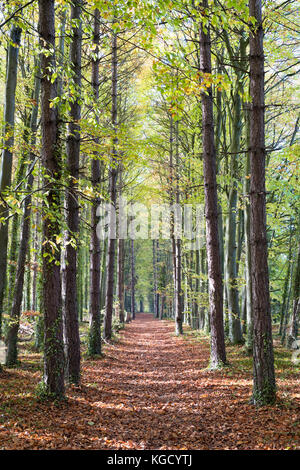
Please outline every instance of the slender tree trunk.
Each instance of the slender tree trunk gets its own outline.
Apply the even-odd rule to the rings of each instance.
[[[205,198],[206,234],[208,268],[210,310],[211,332],[211,367],[215,369],[226,362],[226,357],[224,336],[223,315],[222,271],[221,267],[218,228],[218,206],[216,172],[216,158],[214,140],[213,113],[213,107],[212,88],[208,87],[201,95],[202,99],[202,133],[203,155],[203,170],[204,176]],[[205,32],[201,24],[200,31],[200,70],[201,74],[211,74],[211,43],[209,27],[207,27]],[[208,1],[204,0],[201,5],[205,10],[203,14],[208,17]]]
[[[26,196],[24,204],[24,209],[21,228],[21,233],[16,273],[15,282],[12,298],[13,298],[12,307],[10,313],[9,324],[7,334],[7,344],[6,365],[11,366],[16,365],[18,353],[17,344],[18,339],[19,323],[23,293],[26,258],[28,250],[30,231],[31,202],[32,198],[31,193],[34,179],[32,171],[33,171],[33,166],[31,166],[26,187]],[[34,146],[36,142],[36,137],[38,110],[38,105],[40,90],[40,71],[35,80],[35,89],[33,97],[33,103],[34,103],[31,115],[30,126],[32,135],[31,140],[31,146]],[[33,165],[34,159],[32,151],[30,155],[30,160]]]
[[[121,323],[124,323],[125,316],[124,315],[125,308],[124,305],[124,239],[119,239],[118,242],[118,288],[119,310],[119,319]]]
[[[177,335],[183,334],[183,304],[182,281],[182,267],[181,244],[180,234],[175,240],[175,267],[176,271],[175,280],[175,323],[176,327],[175,330]],[[175,127],[175,142],[176,156],[175,154],[176,162],[176,172],[175,176],[176,178],[175,201],[178,207],[180,203],[179,184],[179,124],[176,120]]]
[[[118,117],[117,113],[118,109],[117,96],[118,72],[117,40],[117,35],[113,33],[112,42],[112,125],[114,133],[112,145],[112,160],[109,172],[109,189],[110,201],[113,207],[116,208],[117,188],[117,148],[116,150],[117,142],[117,121]],[[108,252],[107,275],[106,300],[106,307],[104,321],[104,339],[110,339],[112,334],[113,295],[114,291],[115,256],[116,239],[114,234],[110,234],[108,240]]]
[[[245,286],[246,308],[246,322],[247,324],[245,348],[247,353],[252,355],[253,351],[253,323],[252,300],[252,294],[251,263],[251,256],[250,233],[250,206],[249,202],[250,180],[250,157],[249,152],[247,152],[245,166],[244,193],[244,203],[245,207],[244,212],[244,223],[245,245],[245,280],[246,284]],[[246,137],[247,149],[250,149],[250,123],[249,104],[247,104],[245,113],[246,131]]]
[[[284,288],[283,292],[281,309],[280,322],[279,330],[278,334],[282,337],[283,331],[283,326],[287,311],[287,304],[289,288],[291,278],[292,256],[292,221],[290,218],[290,227],[289,246],[289,250],[287,262],[288,265],[284,284]]]
[[[100,294],[101,268],[101,256],[100,241],[97,235],[97,212],[100,202],[100,198],[96,196],[93,201],[91,212],[91,224],[92,228],[91,239],[91,251],[90,274],[90,325],[88,350],[90,355],[101,354],[101,317]],[[99,56],[100,13],[97,8],[94,13],[94,37],[93,41],[95,46],[95,58],[92,63],[92,84],[94,93],[95,105],[96,107],[99,100],[99,65],[100,61]],[[96,151],[91,164],[91,177],[92,185],[96,192],[100,191],[101,169],[99,158],[99,153]],[[95,142],[96,146],[100,141],[96,137]],[[97,124],[99,121],[98,114],[96,118]]]
[[[250,186],[250,205],[251,269],[253,313],[253,365],[254,369],[253,402],[257,405],[266,405],[274,402],[276,394],[271,319],[269,287],[266,222],[265,164],[265,134],[264,111],[264,59],[262,13],[261,0],[249,0],[250,15],[255,18],[256,22],[250,34],[250,94],[252,99],[250,119],[250,171],[251,175]]]
[[[229,193],[228,204],[228,214],[226,222],[225,253],[225,263],[228,306],[229,334],[229,339],[232,344],[238,344],[243,342],[240,319],[239,296],[238,286],[237,259],[237,242],[236,238],[237,226],[236,216],[237,212],[237,204],[238,194],[237,190],[238,170],[238,153],[240,149],[240,142],[242,130],[241,104],[240,89],[240,83],[238,81],[234,95],[232,127],[233,131],[231,147],[231,156],[230,175],[232,183]]]
[[[0,174],[0,193],[3,198],[3,193],[10,188],[12,172],[12,161],[13,157],[12,150],[14,143],[15,104],[15,97],[17,80],[18,58],[21,34],[21,29],[17,26],[13,25],[10,34],[10,43],[8,47],[6,75],[6,79],[4,109],[4,138]],[[4,295],[6,286],[7,268],[8,225],[8,221],[5,220],[8,215],[7,207],[1,200],[0,207],[0,334],[1,336],[2,315]]]
[[[134,245],[134,241],[132,238],[131,243],[131,308],[132,320],[134,320],[136,315],[135,300],[135,285],[136,281],[135,276],[135,260]]]
[[[287,348],[293,348],[293,343],[297,340],[298,332],[299,313],[300,313],[299,307],[300,307],[299,301],[300,293],[300,239],[298,242],[298,250],[297,259],[295,267],[294,279],[293,286],[293,309],[291,318],[289,331],[287,341]]]
[[[44,171],[44,179],[43,184],[47,187],[46,202],[43,207],[43,251],[43,307],[45,320],[44,347],[44,380],[47,396],[54,399],[64,397],[64,358],[62,320],[61,282],[60,273],[60,247],[56,245],[56,238],[60,231],[60,226],[57,214],[57,208],[60,203],[60,198],[58,182],[60,178],[61,169],[57,151],[58,131],[58,116],[57,109],[51,106],[51,101],[57,96],[56,89],[56,82],[51,80],[51,71],[55,65],[54,51],[55,47],[55,0],[39,0],[39,26],[42,45],[48,52],[41,55],[41,69],[42,73],[41,84],[41,117],[42,139],[42,163]],[[50,249],[55,245],[55,250]]]
[[[153,289],[154,309],[154,317],[157,318],[158,318],[157,306],[157,276],[156,249],[156,240],[153,240],[152,245],[153,243]]]
[[[81,49],[82,35],[81,12],[82,0],[73,0],[71,7],[71,32],[70,59],[72,75],[71,79],[73,83],[75,91],[75,99],[72,99],[70,105],[70,121],[68,131],[66,150],[67,156],[67,161],[68,185],[65,197],[66,209],[66,221],[67,225],[65,261],[66,260],[64,286],[64,332],[66,363],[66,375],[69,382],[78,385],[80,381],[80,343],[78,317],[77,277],[77,258],[79,223],[79,207],[77,190],[78,186],[80,151],[80,126],[79,122],[81,117],[80,95],[81,91]]]

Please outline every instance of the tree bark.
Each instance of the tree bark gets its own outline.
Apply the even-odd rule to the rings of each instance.
[[[78,186],[80,151],[80,129],[81,107],[80,103],[81,85],[81,49],[82,35],[81,10],[82,0],[73,0],[71,7],[71,33],[70,56],[71,71],[72,75],[71,79],[73,83],[75,91],[75,97],[72,97],[70,105],[70,120],[68,128],[67,145],[66,144],[68,185],[65,197],[67,232],[66,236],[65,257],[66,264],[64,274],[64,332],[66,363],[66,376],[68,381],[76,385],[80,384],[80,345],[78,315],[77,278],[77,259],[79,223],[79,207],[77,190]]]
[[[252,355],[253,351],[253,322],[252,301],[251,258],[250,231],[250,206],[249,202],[250,180],[250,164],[249,151],[246,156],[244,186],[244,223],[245,245],[245,278],[246,286],[245,284],[246,322],[247,326],[246,331],[246,339],[245,348],[247,353]],[[245,113],[246,131],[246,138],[247,148],[250,148],[250,123],[249,104],[247,104]]]
[[[218,206],[216,172],[216,158],[214,140],[213,109],[212,87],[211,86],[201,93],[202,103],[202,133],[203,155],[203,167],[205,199],[206,236],[208,267],[209,295],[210,303],[211,341],[211,368],[217,368],[226,362],[226,357],[224,336],[223,313],[222,272],[220,258],[220,252],[218,230]],[[204,31],[202,24],[200,27],[200,70],[201,74],[211,74],[211,43],[209,27]],[[204,10],[203,15],[208,16],[208,2],[205,0],[201,3]]]
[[[135,300],[135,285],[136,281],[135,276],[135,260],[134,245],[134,241],[132,238],[131,243],[131,308],[132,320],[134,320],[136,315]]]
[[[58,114],[56,108],[50,106],[52,100],[57,96],[56,89],[56,82],[51,80],[51,71],[55,65],[54,51],[55,47],[55,0],[39,0],[39,30],[43,47],[49,51],[41,54],[41,69],[42,73],[41,84],[41,118],[42,140],[42,162],[44,173],[43,186],[47,187],[46,202],[43,206],[43,247],[42,251],[43,259],[43,305],[45,322],[44,345],[44,381],[46,395],[50,398],[55,399],[64,397],[64,356],[62,322],[61,280],[60,275],[60,247],[56,243],[56,238],[60,231],[59,216],[56,209],[60,204],[59,184],[61,169],[57,150],[58,132]]]
[[[299,302],[300,292],[300,240],[298,243],[298,248],[297,259],[295,267],[294,279],[293,286],[293,309],[291,318],[289,331],[287,341],[287,348],[293,348],[293,343],[297,340],[298,332],[299,312],[300,312],[299,308],[300,306]]]
[[[112,159],[109,171],[109,189],[110,201],[113,207],[116,208],[117,186],[116,188],[117,178],[117,148],[116,150],[117,142],[117,126],[118,110],[117,95],[118,73],[117,39],[117,35],[113,33],[112,42],[112,124],[114,135],[112,145]],[[113,234],[110,234],[108,240],[108,251],[107,274],[106,301],[104,323],[103,327],[105,339],[110,339],[112,334],[112,324],[113,302],[114,284],[115,262],[115,254],[116,240]]]
[[[88,350],[90,355],[96,355],[101,354],[101,316],[100,293],[101,269],[101,256],[100,241],[97,235],[97,210],[101,200],[96,196],[93,201],[91,212],[91,224],[92,228],[91,239],[90,278],[90,325]],[[94,13],[94,36],[93,40],[95,47],[94,53],[96,58],[92,61],[92,83],[96,108],[99,100],[99,65],[100,61],[99,56],[100,13],[97,8]],[[101,167],[97,150],[91,164],[91,177],[92,185],[96,192],[100,191],[101,173]],[[99,144],[99,139],[95,138],[95,144]],[[96,121],[99,122],[98,115],[96,115]]]
[[[4,139],[1,163],[0,180],[0,195],[10,188],[12,172],[12,161],[13,157],[12,150],[14,143],[15,104],[15,99],[17,79],[18,57],[21,34],[21,29],[17,26],[13,24],[10,34],[10,43],[8,47],[6,74],[6,79],[4,105]],[[0,207],[0,334],[1,336],[3,301],[6,286],[7,268],[7,257],[8,235],[8,222],[4,219],[9,215],[6,207],[1,200]]]
[[[26,257],[28,250],[30,231],[31,202],[32,198],[31,193],[34,179],[32,171],[34,170],[31,166],[26,187],[26,193],[27,195],[24,202],[24,209],[21,227],[21,233],[18,254],[17,266],[14,289],[12,296],[13,300],[10,315],[6,341],[7,345],[6,364],[8,366],[13,366],[17,364],[18,351],[17,347],[19,323],[23,293]],[[33,107],[30,120],[31,138],[30,145],[34,146],[36,142],[36,138],[38,111],[38,105],[40,90],[40,72],[39,70],[35,80],[35,88],[33,96]],[[30,161],[33,166],[34,155],[31,151],[30,156]]]
[[[157,318],[158,318],[157,304],[157,268],[156,249],[156,240],[153,240],[152,245],[153,243],[153,289],[154,309],[154,317]]]
[[[251,175],[250,186],[250,209],[251,267],[253,314],[253,359],[254,375],[252,400],[257,405],[264,405],[273,403],[276,396],[271,319],[269,288],[266,223],[265,161],[264,84],[264,59],[262,13],[261,0],[249,0],[250,15],[255,18],[256,22],[250,34],[250,93],[252,100],[250,118],[250,171]]]

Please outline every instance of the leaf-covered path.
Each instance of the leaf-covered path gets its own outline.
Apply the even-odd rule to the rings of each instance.
[[[138,314],[137,319],[125,328],[118,343],[106,347],[104,360],[85,360],[81,387],[68,389],[68,403],[50,405],[38,402],[33,395],[34,388],[40,377],[39,373],[28,369],[7,371],[2,378],[10,388],[6,395],[1,395],[1,403],[14,393],[9,408],[4,408],[0,425],[0,440],[2,449],[50,449],[211,449],[271,449],[300,448],[299,425],[299,380],[285,381],[284,390],[290,390],[289,400],[280,400],[275,407],[256,410],[249,402],[251,387],[251,372],[234,363],[235,354],[241,354],[241,350],[231,352],[232,366],[224,371],[212,372],[208,370],[209,347],[206,337],[195,338],[189,334],[182,338],[175,337],[173,333],[174,326],[172,322],[154,320],[151,315]]]

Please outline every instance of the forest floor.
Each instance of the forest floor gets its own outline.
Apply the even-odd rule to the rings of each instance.
[[[300,383],[299,366],[291,364],[291,353],[278,346],[275,352],[278,393],[278,400],[275,406],[257,409],[249,403],[252,383],[251,376],[251,359],[244,355],[242,347],[228,347],[229,366],[222,370],[213,372],[207,369],[209,358],[209,345],[208,338],[185,327],[185,336],[179,338],[174,335],[174,324],[170,321],[159,321],[146,314],[138,314],[137,319],[121,331],[117,342],[105,346],[103,358],[83,361],[82,383],[80,387],[68,387],[66,402],[48,403],[40,401],[36,395],[36,388],[41,376],[41,359],[39,355],[23,347],[20,369],[7,369],[0,375],[0,449],[207,449],[300,449]]]

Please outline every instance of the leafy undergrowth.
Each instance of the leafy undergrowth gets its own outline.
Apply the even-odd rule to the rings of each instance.
[[[251,392],[251,361],[243,352],[242,347],[227,347],[230,366],[218,372],[207,369],[209,354],[208,340],[205,336],[193,333],[187,328],[184,338],[178,338],[173,335],[174,327],[171,322],[154,320],[150,315],[140,314],[135,321],[125,327],[117,343],[105,346],[105,358],[96,360],[84,359],[82,384],[79,388],[71,387],[67,390],[68,401],[57,404],[42,403],[36,398],[35,389],[40,379],[39,365],[41,360],[39,355],[24,349],[20,369],[6,369],[0,379],[0,449],[300,449],[300,389],[299,366],[292,365],[291,354],[280,347],[276,347],[276,366],[278,389],[278,400],[275,406],[257,409],[248,403]]]

